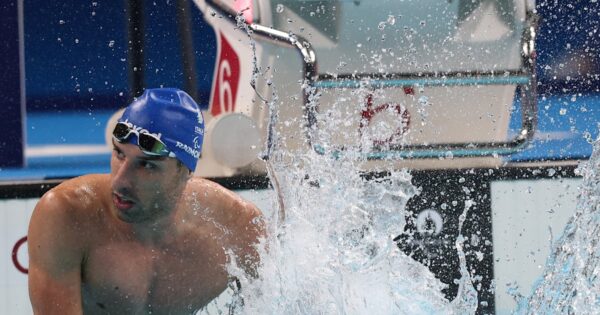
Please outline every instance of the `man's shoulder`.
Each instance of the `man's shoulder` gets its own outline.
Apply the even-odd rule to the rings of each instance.
[[[195,191],[198,204],[209,212],[204,216],[197,217],[208,217],[211,224],[218,223],[218,231],[226,230],[227,232],[219,235],[226,236],[220,239],[226,242],[227,248],[232,249],[237,259],[238,266],[240,266],[250,275],[256,278],[256,270],[259,259],[257,246],[266,235],[266,227],[260,210],[252,203],[245,200],[236,193],[216,183],[203,179],[193,179],[194,188],[201,190]]]
[[[109,180],[108,175],[102,174],[94,174],[90,175],[86,175],[66,180],[44,194],[38,204],[44,207],[57,209],[57,211],[65,211],[76,212],[87,208],[93,205],[97,205],[102,197],[109,188]]]
[[[89,175],[64,181],[46,193],[39,200],[31,216],[27,234],[30,251],[30,267],[37,271],[44,270],[49,273],[63,275],[65,269],[77,269],[91,241],[97,234],[98,227],[102,228],[102,225],[98,224],[100,216],[96,215],[90,215],[90,213],[102,213],[97,211],[93,212],[95,204],[97,209],[101,209],[102,187],[106,182],[105,176],[97,175]]]
[[[214,214],[220,217],[224,220],[232,223],[239,220],[241,218],[252,218],[261,215],[260,210],[250,202],[240,197],[239,195],[215,182],[199,177],[195,177],[190,180],[191,186],[191,195],[196,197],[199,203],[208,208],[212,209]]]
[[[28,235],[33,243],[45,244],[44,239],[49,238],[54,240],[56,246],[52,245],[52,251],[59,251],[70,250],[81,251],[88,242],[93,230],[103,225],[98,224],[102,211],[97,211],[93,209],[101,209],[107,202],[102,200],[103,191],[102,187],[109,182],[103,175],[87,175],[82,177],[67,180],[45,193],[37,204],[30,220]]]
[[[195,177],[190,180],[192,194],[199,196],[200,200],[216,206],[221,206],[225,207],[228,206],[237,207],[246,205],[247,202],[236,193],[211,180],[199,177]]]

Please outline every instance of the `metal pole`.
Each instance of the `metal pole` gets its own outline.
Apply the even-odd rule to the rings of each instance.
[[[124,0],[126,1],[128,36],[128,63],[129,91],[128,102],[132,101],[134,97],[136,97],[142,94],[144,87],[144,55],[143,51],[144,47],[144,13],[143,0]]]

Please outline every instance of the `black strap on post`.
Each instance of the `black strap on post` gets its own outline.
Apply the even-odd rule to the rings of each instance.
[[[197,82],[197,75],[195,69],[195,64],[193,40],[192,33],[190,5],[188,0],[177,0],[177,14],[176,12],[178,32],[182,56],[182,66],[184,77],[184,89],[194,100],[198,101]]]
[[[144,44],[144,13],[143,0],[125,0],[127,11],[128,44],[127,42],[129,63],[128,64],[129,90],[128,102],[131,102],[135,96],[136,97],[142,94],[144,86],[144,74],[143,70],[144,56],[143,52]]]

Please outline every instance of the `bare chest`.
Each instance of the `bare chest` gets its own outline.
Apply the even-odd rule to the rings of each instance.
[[[225,270],[226,256],[222,247],[209,242],[199,241],[192,244],[188,244],[159,249],[144,247],[134,243],[123,242],[102,245],[91,250],[84,264],[82,292],[86,313],[102,312],[136,314],[163,314],[188,314],[204,305],[217,296],[227,287],[227,274]]]

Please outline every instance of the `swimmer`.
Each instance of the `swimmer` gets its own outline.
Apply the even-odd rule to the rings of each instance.
[[[29,262],[29,291],[34,314],[192,314],[223,292],[232,281],[226,270],[230,257],[251,276],[255,278],[259,258],[257,246],[266,233],[261,213],[255,206],[217,184],[193,175],[201,149],[204,132],[204,122],[197,104],[185,92],[175,89],[149,89],[128,106],[114,128],[111,173],[87,175],[65,181],[45,194],[36,206],[30,222],[28,234]]]

